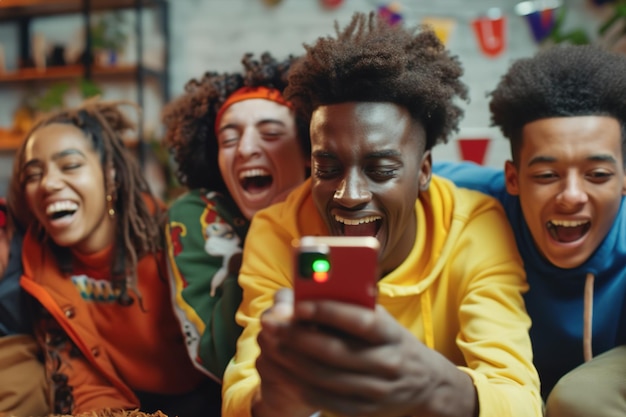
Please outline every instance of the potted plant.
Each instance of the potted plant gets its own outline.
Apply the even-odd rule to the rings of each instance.
[[[124,50],[129,35],[122,29],[125,22],[124,17],[120,11],[106,14],[97,19],[90,29],[91,43],[91,47],[95,54],[97,63],[104,66],[117,64],[118,55]]]

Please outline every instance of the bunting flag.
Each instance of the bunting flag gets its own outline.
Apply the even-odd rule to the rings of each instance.
[[[488,10],[486,14],[472,21],[472,27],[478,39],[480,50],[489,57],[496,57],[504,51],[505,47],[506,25],[506,19],[499,8],[493,8]]]
[[[520,16],[525,18],[529,26],[534,39],[538,43],[542,41],[549,36],[556,23],[556,13],[561,4],[560,0],[536,0],[532,1],[525,1],[518,3],[515,7],[515,12]]]
[[[389,23],[391,25],[395,25],[400,23],[403,21],[403,17],[401,13],[401,8],[400,4],[396,2],[393,2],[386,5],[382,5],[378,7],[378,16]]]
[[[484,166],[485,159],[490,142],[490,138],[459,138],[456,142],[458,143],[461,160],[471,161]]]
[[[343,4],[344,0],[320,0],[322,6],[327,9],[332,10],[337,8]]]
[[[278,4],[282,2],[282,0],[263,0],[263,2],[266,6],[271,7],[277,6]]]
[[[456,21],[450,18],[436,17],[426,17],[421,20],[421,25],[426,25],[431,27],[441,42],[445,45],[447,45],[451,33],[456,26]]]

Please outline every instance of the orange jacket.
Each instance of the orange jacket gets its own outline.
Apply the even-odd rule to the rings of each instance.
[[[89,267],[70,277],[61,272],[49,247],[38,242],[33,233],[29,232],[24,238],[23,255],[24,272],[20,282],[23,288],[40,303],[45,311],[37,326],[46,355],[46,365],[50,382],[54,387],[54,412],[59,413],[79,413],[105,408],[136,408],[140,406],[134,390],[161,394],[177,394],[192,391],[204,378],[193,366],[187,355],[179,326],[171,308],[171,297],[165,273],[163,253],[156,257],[149,255],[140,259],[137,269],[139,291],[143,300],[124,307],[117,303],[108,279],[112,253],[111,249],[82,260]]]

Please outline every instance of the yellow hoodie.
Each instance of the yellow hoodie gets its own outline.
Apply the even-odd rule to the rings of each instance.
[[[434,176],[428,191],[421,194],[415,206],[417,221],[416,241],[409,255],[401,265],[378,282],[378,302],[405,327],[428,346],[439,352],[472,377],[477,390],[481,417],[542,416],[538,375],[532,363],[532,352],[528,332],[530,321],[525,311],[522,295],[527,289],[523,268],[509,224],[501,207],[495,200],[473,191],[458,189],[449,181]],[[283,287],[291,287],[292,256],[291,241],[305,235],[326,235],[328,231],[312,200],[309,180],[290,195],[286,201],[259,212],[253,220],[245,245],[244,258],[239,278],[243,291],[243,301],[236,317],[244,330],[238,341],[237,353],[226,369],[223,387],[223,417],[249,417],[253,395],[259,384],[259,376],[254,366],[259,350],[256,339],[260,327],[259,316],[272,305],[274,292]]]

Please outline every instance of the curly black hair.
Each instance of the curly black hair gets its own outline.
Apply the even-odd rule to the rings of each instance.
[[[392,102],[406,107],[414,119],[422,124],[426,132],[426,151],[439,142],[446,142],[451,133],[458,130],[458,124],[464,112],[455,102],[455,98],[467,100],[467,87],[460,80],[463,70],[458,58],[451,55],[430,28],[424,26],[408,30],[399,25],[391,25],[372,13],[354,13],[351,21],[342,31],[335,21],[336,37],[321,37],[312,45],[305,45],[306,55],[293,66],[289,76],[289,84],[284,95],[304,117],[309,119],[313,111],[319,106],[351,101]]]
[[[540,51],[532,57],[520,59],[514,62],[502,78],[494,91],[490,93],[491,99],[489,104],[492,125],[500,128],[503,135],[510,140],[512,158],[517,164],[522,140],[522,130],[525,125],[536,120],[545,118],[596,115],[615,117],[620,122],[622,133],[622,152],[624,157],[626,133],[626,101],[624,95],[626,91],[626,56],[610,51],[599,46],[558,44]]]
[[[276,89],[283,92],[287,84],[287,74],[296,57],[289,56],[280,62],[266,51],[260,56],[260,61],[253,58],[253,54],[246,52],[241,61],[244,68],[243,73],[230,73],[206,72],[200,80],[192,79],[186,83],[184,94],[166,105],[162,113],[162,120],[166,129],[164,143],[173,155],[177,166],[176,174],[180,183],[191,189],[204,188],[228,194],[227,190],[218,166],[218,144],[215,129],[215,118],[222,105],[233,92],[244,86],[253,87],[262,86]],[[310,155],[309,127],[307,121],[296,118],[297,135],[305,155]]]

